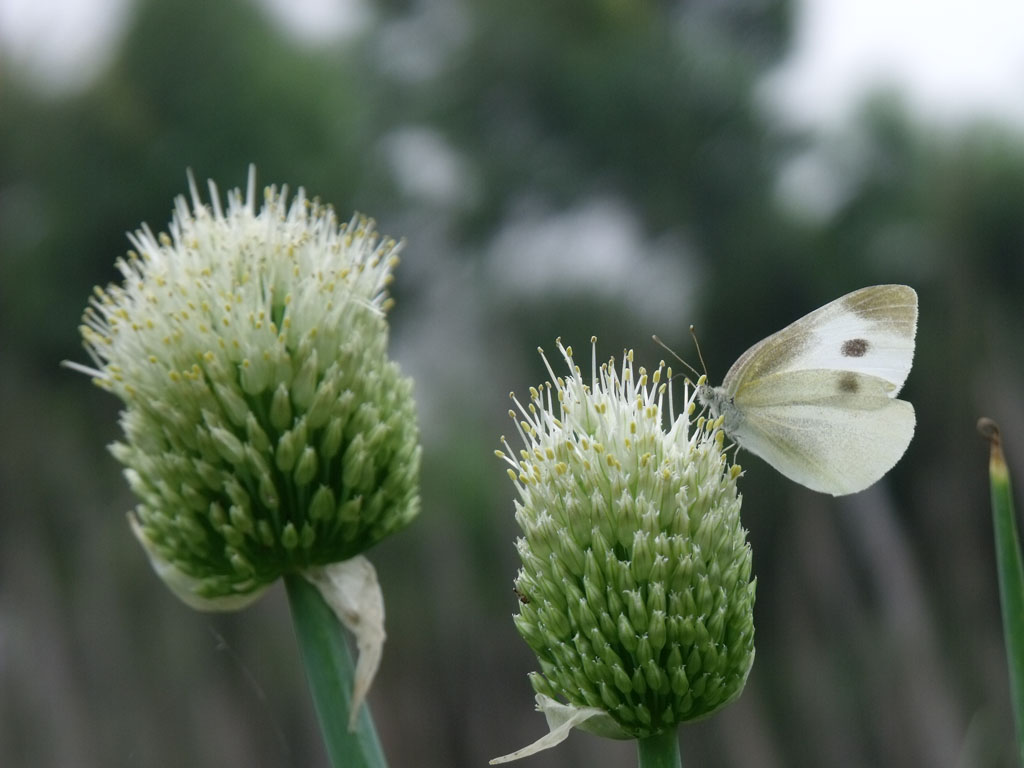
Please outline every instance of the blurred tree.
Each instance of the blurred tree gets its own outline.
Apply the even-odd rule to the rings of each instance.
[[[652,366],[663,353],[647,342],[651,332],[685,346],[685,323],[697,320],[714,380],[750,344],[831,298],[870,282],[909,281],[921,292],[920,347],[906,393],[918,410],[918,436],[888,483],[839,505],[783,482],[754,458],[741,454],[759,592],[757,659],[746,694],[720,716],[684,731],[684,760],[693,765],[1010,765],[1012,748],[985,501],[984,454],[972,431],[979,410],[1000,418],[1016,473],[1024,473],[1012,436],[1023,432],[1020,289],[1024,274],[1024,147],[1018,133],[989,126],[942,134],[909,118],[899,101],[883,93],[839,134],[823,137],[786,130],[759,104],[759,79],[788,53],[792,4],[786,0],[552,2],[397,0],[376,3],[360,35],[311,49],[291,40],[250,1],[139,0],[114,64],[92,88],[68,98],[40,98],[9,69],[0,94],[0,322],[9,330],[0,349],[0,395],[0,765],[312,765],[321,754],[279,599],[238,617],[196,618],[168,600],[128,534],[119,512],[132,504],[110,461],[96,449],[115,435],[114,405],[54,368],[61,357],[82,358],[75,329],[91,285],[116,279],[112,261],[128,247],[123,232],[144,221],[163,229],[187,167],[225,189],[244,183],[247,163],[257,163],[260,181],[301,184],[345,214],[357,207],[380,218],[382,231],[409,236],[409,254],[398,271],[394,345],[415,377],[424,421],[424,513],[414,529],[374,553],[388,600],[389,641],[373,706],[393,765],[468,766],[521,745],[541,731],[524,674],[534,662],[507,619],[515,607],[512,493],[491,452],[506,429],[507,390],[521,391],[545,377],[534,349],[560,336],[579,347],[596,333],[603,358],[631,345]],[[532,766],[595,765],[632,761],[631,750],[576,736]],[[821,183],[803,192],[813,211],[786,200],[781,182],[797,163],[810,163]]]

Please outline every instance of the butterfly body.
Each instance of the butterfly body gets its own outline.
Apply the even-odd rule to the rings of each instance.
[[[917,296],[913,289],[899,284],[862,288],[821,307],[748,349],[730,369],[720,387],[700,384],[696,395],[714,417],[723,416],[723,429],[741,447],[757,455],[791,479],[817,491],[840,495],[855,493],[874,483],[900,459],[912,438],[916,421],[912,404],[896,398],[909,373],[913,357],[917,317]]]

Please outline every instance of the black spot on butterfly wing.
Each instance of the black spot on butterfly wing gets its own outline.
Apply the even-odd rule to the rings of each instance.
[[[845,340],[841,347],[841,354],[845,357],[863,357],[867,352],[870,347],[870,343],[866,339],[860,338]]]
[[[838,388],[841,393],[845,393],[852,394],[857,392],[861,386],[855,373],[849,372],[844,372],[840,377],[838,384]]]

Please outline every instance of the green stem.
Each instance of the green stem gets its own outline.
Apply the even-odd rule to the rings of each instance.
[[[681,768],[681,761],[678,740],[677,728],[671,728],[660,733],[637,740],[638,758],[638,768]]]
[[[1010,681],[1010,690],[1015,718],[1019,755],[1024,766],[1024,573],[1009,474],[1004,459],[998,427],[991,420],[981,419],[978,428],[990,441],[990,459],[989,468],[997,569]]]
[[[388,768],[366,702],[361,706],[354,731],[350,732],[348,727],[354,667],[341,625],[316,588],[300,575],[292,574],[285,579],[294,625],[327,752],[333,768]]]

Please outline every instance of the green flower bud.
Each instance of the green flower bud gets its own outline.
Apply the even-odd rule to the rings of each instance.
[[[523,567],[514,582],[521,599],[515,625],[539,659],[541,671],[530,675],[545,713],[560,706],[550,698],[560,698],[581,715],[578,726],[628,738],[643,738],[712,713],[734,699],[743,688],[754,657],[752,612],[756,586],[751,577],[751,552],[740,520],[739,467],[726,460],[719,423],[692,419],[694,400],[690,392],[680,416],[670,415],[667,432],[663,426],[664,362],[650,378],[642,368],[635,375],[631,351],[618,367],[614,360],[598,368],[594,351],[591,384],[585,384],[570,350],[558,344],[570,375],[558,378],[544,357],[552,382],[531,390],[530,401],[510,412],[525,448],[515,453],[504,439],[499,456],[509,463],[518,495],[515,505],[522,536],[516,543]]]
[[[124,439],[111,447],[139,501],[129,520],[161,577],[187,602],[201,608],[239,607],[284,573],[348,560],[407,523],[417,514],[420,449],[411,383],[387,357],[387,289],[401,244],[377,235],[372,221],[359,217],[340,225],[332,209],[308,200],[301,189],[289,205],[284,191],[268,188],[258,211],[253,171],[246,192],[230,192],[225,210],[213,185],[210,205],[203,204],[191,179],[191,204],[179,196],[168,234],[155,235],[145,226],[130,237],[134,250],[116,263],[125,281],[94,292],[80,329],[95,368],[70,364],[122,399]]]

